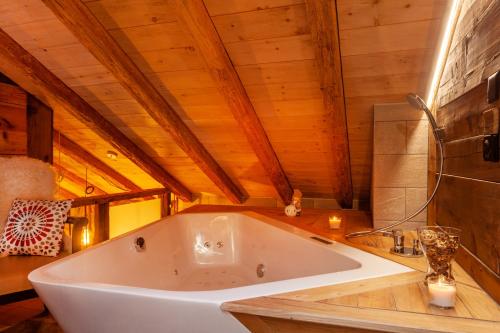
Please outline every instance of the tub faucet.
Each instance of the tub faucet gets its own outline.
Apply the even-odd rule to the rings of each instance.
[[[382,235],[386,237],[390,237],[393,238],[394,244],[390,251],[393,255],[394,254],[407,257],[419,257],[423,255],[423,253],[420,247],[420,243],[418,239],[414,239],[412,243],[412,247],[405,247],[405,237],[404,233],[402,229],[395,229],[390,232],[383,232]]]

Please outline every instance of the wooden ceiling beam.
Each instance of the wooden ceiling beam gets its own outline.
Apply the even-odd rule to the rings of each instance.
[[[77,38],[117,79],[122,85],[143,107],[158,124],[168,131],[176,143],[221,190],[233,203],[241,203],[246,200],[246,196],[231,179],[182,120],[172,107],[110,35],[88,8],[79,0],[62,1],[58,0],[42,0]]]
[[[221,39],[202,0],[174,0],[173,4],[178,16],[190,32],[196,42],[197,48],[205,62],[206,67],[212,78],[216,83],[219,91],[226,101],[233,115],[243,130],[252,148],[262,165],[275,189],[282,200],[286,204],[290,203],[293,194],[293,190],[264,129],[241,81],[232,63]]]
[[[54,145],[58,150],[74,159],[79,163],[88,167],[96,171],[100,175],[111,183],[125,191],[139,191],[141,188],[96,157],[92,154],[57,130],[54,130]]]
[[[53,166],[59,171],[62,176],[62,178],[67,180],[82,188],[82,192],[86,193],[86,191],[87,186],[91,186],[95,189],[94,190],[91,194],[96,195],[103,195],[107,194],[107,193],[98,187],[87,181],[71,171],[61,165],[57,163],[53,163]]]
[[[164,186],[170,189],[184,200],[192,201],[192,194],[189,189],[172,176],[151,157],[147,154],[125,135],[45,67],[40,62],[24,49],[4,31],[0,28],[0,70],[8,75],[25,89],[48,105],[61,107],[69,111],[79,120],[94,131],[102,138],[111,144],[126,157]]]
[[[77,195],[66,189],[62,187],[60,187],[57,189],[56,196],[60,199],[74,199],[78,197]]]
[[[333,181],[338,184],[334,189],[334,195],[336,199],[343,208],[352,208],[353,192],[351,174],[349,148],[342,71],[337,15],[336,1],[306,0],[307,15],[311,29],[312,40],[315,51],[315,56],[318,67],[325,111],[329,114],[332,125],[331,139],[333,163]]]

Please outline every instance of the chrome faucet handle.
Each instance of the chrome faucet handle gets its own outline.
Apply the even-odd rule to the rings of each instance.
[[[405,252],[404,251],[404,243],[405,237],[402,229],[394,229],[392,231],[394,243],[394,252],[399,253]]]

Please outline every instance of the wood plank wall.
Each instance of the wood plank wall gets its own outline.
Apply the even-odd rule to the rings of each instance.
[[[21,89],[15,86],[5,83],[0,83],[0,155],[25,155],[27,152],[27,120],[26,116],[27,98],[27,94]]]
[[[10,156],[23,155],[39,159],[45,162],[52,163],[53,155],[52,146],[53,110],[46,106],[37,99],[25,91],[0,72],[0,155]]]
[[[498,109],[500,102],[486,103],[487,89],[486,78],[500,69],[500,1],[492,0],[465,0],[462,9],[438,93],[437,121],[439,125],[445,128],[445,145],[444,149],[445,161],[444,177],[435,204],[435,211],[428,216],[440,225],[454,226],[462,229],[462,243],[464,248],[456,260],[500,303],[500,162],[487,162],[483,160],[482,146],[484,135],[493,132],[498,133]]]

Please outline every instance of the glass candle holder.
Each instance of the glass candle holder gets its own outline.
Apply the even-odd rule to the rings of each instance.
[[[433,305],[437,306],[441,308],[452,308],[455,306],[456,298],[456,290],[455,281],[452,279],[446,278],[442,276],[436,277],[435,276],[428,278],[427,285],[429,297],[429,303]]]
[[[339,229],[342,221],[341,217],[337,216],[329,216],[329,227],[332,229]]]
[[[451,266],[451,261],[455,256],[460,244],[460,236],[461,230],[453,227],[429,226],[425,226],[417,229],[422,248],[428,262],[428,271],[426,277],[427,285],[430,278],[442,281],[454,281]]]

